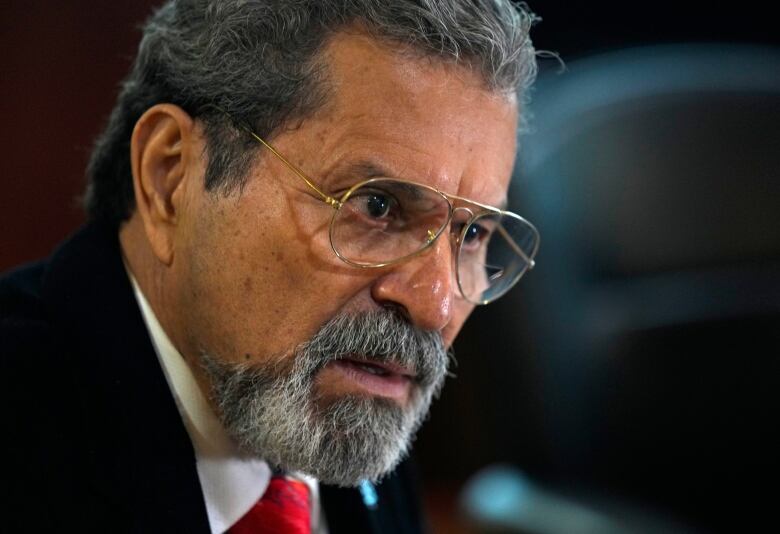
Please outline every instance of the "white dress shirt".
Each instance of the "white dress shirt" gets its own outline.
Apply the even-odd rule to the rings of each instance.
[[[198,385],[190,368],[164,331],[135,279],[128,269],[128,273],[143,317],[170,388],[194,448],[197,471],[202,489],[212,533],[221,534],[226,531],[250,510],[267,489],[272,474],[271,469],[265,461],[241,453],[229,437]],[[324,523],[321,519],[317,480],[300,473],[295,473],[295,477],[307,483],[311,491],[312,513],[312,532],[322,533],[326,531]]]

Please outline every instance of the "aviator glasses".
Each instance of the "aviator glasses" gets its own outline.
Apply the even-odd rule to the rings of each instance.
[[[474,304],[480,305],[492,302],[507,292],[527,271],[533,269],[540,239],[538,231],[532,224],[517,214],[443,192],[424,184],[392,178],[371,178],[355,184],[337,198],[327,195],[302,171],[283,156],[272,146],[246,126],[242,128],[264,146],[307,185],[318,197],[334,209],[328,231],[331,247],[336,256],[349,265],[359,268],[379,268],[394,265],[420,254],[433,245],[440,236],[449,230],[454,240],[455,269],[458,288],[463,298]]]

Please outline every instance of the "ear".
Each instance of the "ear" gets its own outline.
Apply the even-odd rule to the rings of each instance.
[[[147,110],[136,123],[131,139],[131,163],[137,212],[141,218],[148,241],[155,256],[166,265],[170,265],[173,260],[174,242],[177,228],[184,205],[184,193],[188,171],[194,158],[199,158],[201,152],[195,146],[199,136],[193,131],[194,121],[183,109],[171,104],[158,104]]]

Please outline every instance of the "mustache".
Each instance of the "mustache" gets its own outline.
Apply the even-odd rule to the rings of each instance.
[[[442,378],[446,374],[451,354],[447,351],[440,333],[433,331],[425,331],[413,325],[398,312],[392,309],[380,309],[363,312],[339,314],[323,325],[312,338],[296,347],[292,352],[274,356],[262,363],[230,363],[210,357],[206,351],[201,351],[201,364],[208,374],[222,381],[241,381],[244,387],[262,388],[270,386],[279,376],[295,377],[296,383],[313,381],[316,374],[329,363],[337,360],[358,358],[379,363],[399,365],[414,372],[414,382],[423,387],[440,387]]]
[[[414,381],[423,387],[436,385],[446,372],[450,356],[439,332],[423,330],[413,325],[395,309],[379,309],[365,312],[338,315],[329,321],[308,341],[300,345],[295,351],[295,362],[303,364],[306,369],[298,369],[312,376],[329,363],[336,360],[358,358],[379,363],[398,365],[414,372]]]

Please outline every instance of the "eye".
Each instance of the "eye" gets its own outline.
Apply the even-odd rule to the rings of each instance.
[[[399,220],[402,214],[402,207],[396,196],[385,190],[373,187],[356,191],[349,199],[348,204],[351,208],[354,214],[362,219],[366,223],[374,224],[379,223],[385,224],[394,223]]]
[[[476,222],[469,225],[466,229],[462,239],[461,250],[464,250],[472,252],[485,248],[492,234],[492,229],[485,225]],[[455,230],[462,231],[464,225],[460,224]]]
[[[464,243],[472,243],[487,234],[487,230],[480,225],[476,224],[471,224],[468,228],[465,233],[464,238]]]
[[[366,193],[364,200],[365,204],[365,211],[371,216],[375,218],[381,218],[387,216],[390,210],[391,204],[391,200],[388,195],[375,192]]]

